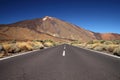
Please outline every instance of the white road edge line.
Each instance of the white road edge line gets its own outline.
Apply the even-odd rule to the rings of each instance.
[[[23,52],[25,53],[20,53],[10,56],[2,58],[0,58],[0,61],[7,59],[14,57],[21,56],[19,55],[24,55],[32,52],[39,51],[37,50],[32,50],[34,51]]]
[[[97,51],[93,50],[80,47],[81,48],[87,50],[94,52],[95,52],[105,55],[116,58],[119,58],[120,60],[120,57],[118,56],[113,55],[108,53]],[[78,46],[78,48],[79,48],[79,47]]]
[[[13,55],[6,57],[0,58],[0,61],[4,60],[15,57],[22,55],[24,55],[32,52],[39,51],[39,49],[37,50],[29,51],[25,52],[21,53],[23,52],[19,53],[17,53]],[[52,47],[47,47],[43,49],[41,50],[44,50]]]
[[[90,51],[96,52],[104,55],[110,56],[115,58],[119,58],[120,60],[120,57],[107,53],[98,51],[91,50],[87,49]]]
[[[64,49],[62,56],[65,56],[65,51]]]

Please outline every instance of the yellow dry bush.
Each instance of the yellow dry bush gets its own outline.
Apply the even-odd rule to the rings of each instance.
[[[44,45],[46,47],[50,47],[54,46],[54,44],[50,42],[45,42]]]
[[[35,49],[43,49],[44,47],[42,43],[40,42],[33,42],[34,46],[32,47]]]
[[[120,46],[116,48],[115,47],[114,52],[113,50],[114,55],[120,56]]]
[[[103,44],[97,43],[93,44],[92,45],[92,49],[94,49],[94,48],[102,45]]]
[[[93,44],[100,43],[100,41],[98,40],[93,40]]]
[[[79,47],[86,48],[87,45],[90,45],[86,43],[82,43],[77,46]]]
[[[3,48],[7,53],[9,50],[12,46],[12,44],[3,44]]]
[[[99,51],[104,51],[104,47],[100,46],[96,46],[94,49],[94,50]]]
[[[104,44],[108,45],[112,45],[114,43],[111,41],[105,41]]]
[[[34,42],[30,41],[25,42],[29,45],[34,46]]]
[[[16,44],[21,50],[22,51],[28,51],[33,50],[33,47],[29,44],[26,42],[17,42]]]
[[[0,58],[4,56],[4,53],[0,53]]]
[[[116,47],[117,49],[118,45],[110,44],[112,45],[107,45],[106,50],[109,52],[113,52]]]
[[[17,53],[21,51],[20,48],[18,48],[16,44],[12,44],[9,50],[8,49],[8,53]]]
[[[27,44],[26,43],[26,47],[28,51],[34,50],[33,49],[33,47],[31,45]]]
[[[92,44],[87,44],[85,47],[85,48],[92,49]]]

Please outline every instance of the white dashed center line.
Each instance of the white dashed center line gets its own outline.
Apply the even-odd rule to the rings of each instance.
[[[64,49],[62,56],[65,56],[65,51]]]
[[[65,49],[66,49],[65,45],[64,48]]]
[[[62,56],[65,56],[65,52],[66,46],[64,46],[64,48]]]

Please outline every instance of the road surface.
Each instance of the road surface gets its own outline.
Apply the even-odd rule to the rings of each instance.
[[[79,48],[68,45],[61,45],[59,46],[58,46],[33,52],[30,53],[25,55],[22,55],[15,57],[3,60],[0,61],[0,80],[120,80],[120,59],[118,58],[116,58],[102,54]]]

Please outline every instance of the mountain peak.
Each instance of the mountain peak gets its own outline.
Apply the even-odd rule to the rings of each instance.
[[[45,17],[36,19],[30,20],[21,21],[16,23],[5,25],[0,25],[0,40],[10,40],[14,39],[19,40],[35,40],[33,39],[39,40],[46,39],[50,39],[58,41],[64,40],[62,41],[71,40],[75,40],[86,41],[99,39],[100,40],[120,40],[120,34],[114,34],[112,33],[104,34],[92,32],[81,28],[77,26],[64,21],[54,17],[46,16]],[[25,36],[22,36],[23,35]]]
[[[46,16],[41,20],[46,21],[48,19],[54,19],[52,17]]]

